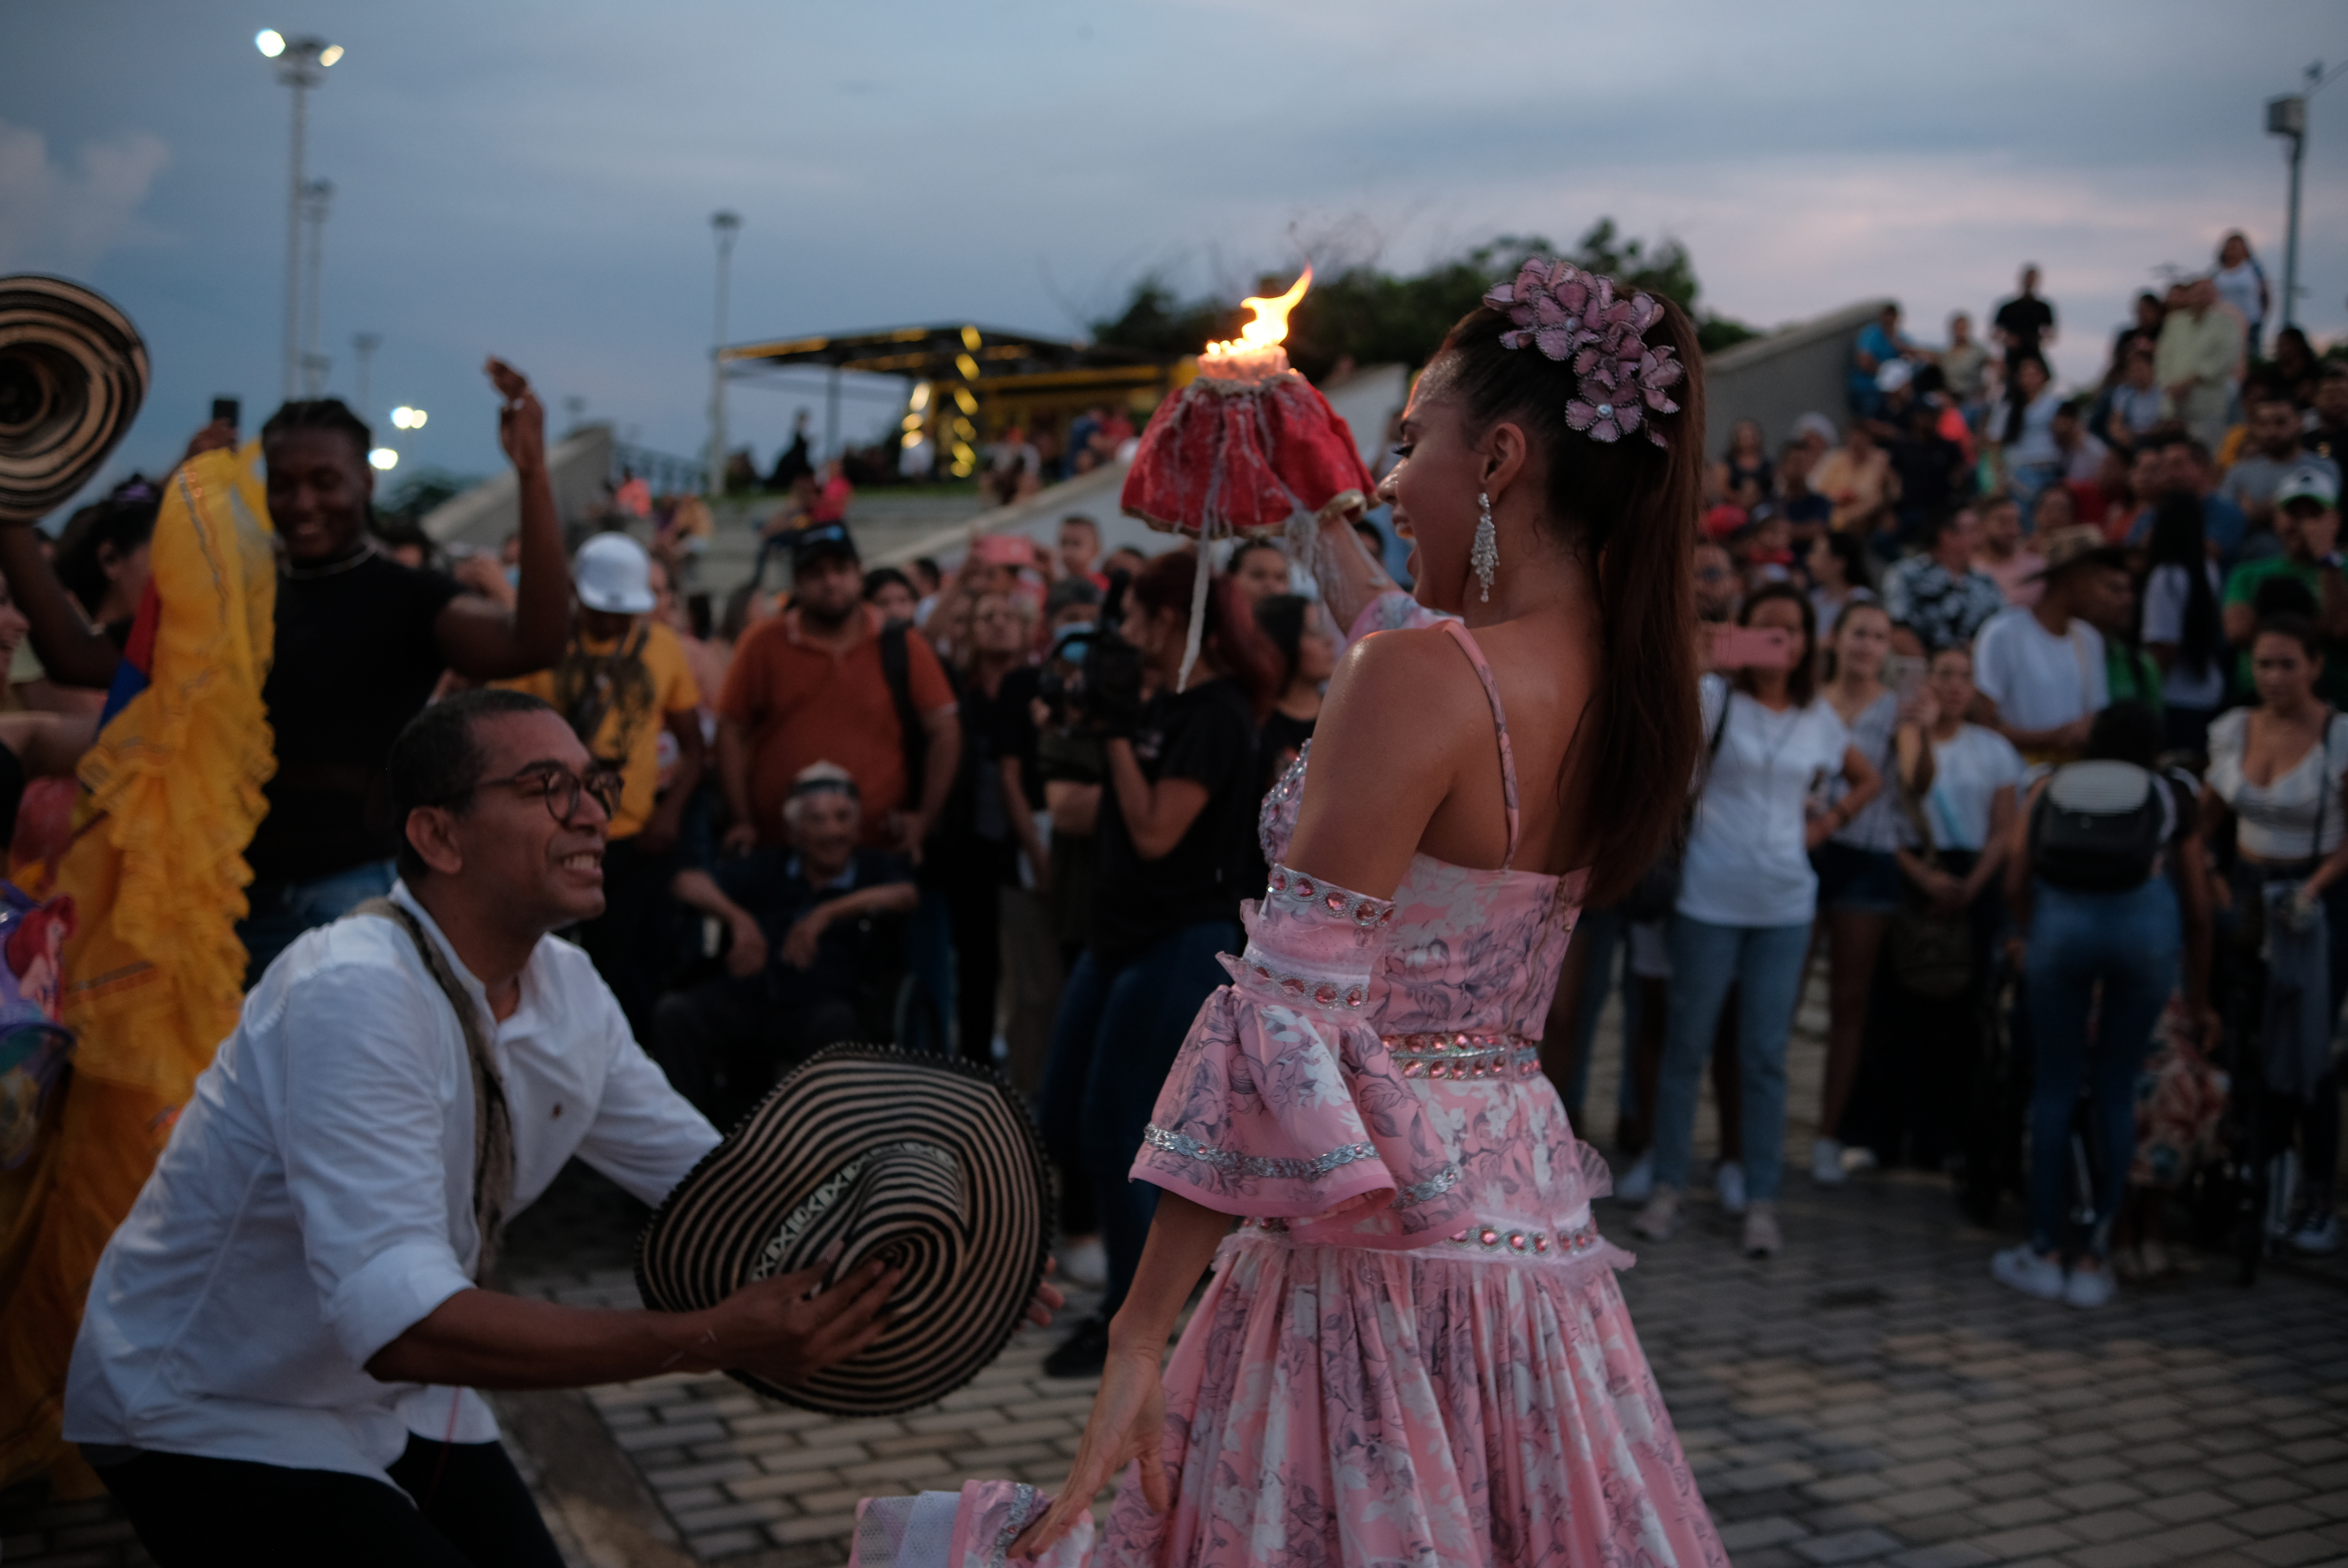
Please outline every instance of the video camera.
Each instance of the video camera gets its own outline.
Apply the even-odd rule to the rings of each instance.
[[[1056,635],[1039,681],[1038,694],[1055,724],[1076,733],[1104,737],[1129,733],[1139,718],[1142,703],[1143,671],[1139,651],[1120,635],[1131,574],[1118,569],[1110,574],[1109,586],[1095,624],[1069,628]]]

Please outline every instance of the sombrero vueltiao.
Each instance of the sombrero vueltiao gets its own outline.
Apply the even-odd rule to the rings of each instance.
[[[839,1415],[880,1415],[918,1408],[963,1386],[997,1356],[1020,1322],[1044,1273],[1052,1211],[1048,1174],[1035,1131],[1010,1086],[989,1070],[957,1060],[854,1044],[829,1049],[800,1065],[676,1187],[643,1235],[637,1253],[637,1284],[647,1306],[663,1311],[704,1309],[751,1281],[811,1267],[836,1240],[843,1246],[829,1276],[839,1278],[876,1256],[905,1270],[889,1305],[893,1326],[860,1354],[788,1389],[737,1370],[727,1374],[757,1390],[806,1409]]]
[[[135,417],[148,388],[149,364],[145,344],[127,317],[106,298],[67,281],[36,273],[0,277],[0,525],[34,523],[67,500],[93,476]]]

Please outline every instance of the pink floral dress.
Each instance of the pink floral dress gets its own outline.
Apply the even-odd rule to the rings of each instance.
[[[1159,1098],[1132,1175],[1247,1221],[1218,1251],[1217,1271],[1168,1366],[1165,1460],[1175,1492],[1169,1514],[1153,1514],[1128,1476],[1095,1559],[1100,1564],[1727,1564],[1633,1331],[1612,1272],[1632,1260],[1598,1235],[1591,1204],[1609,1189],[1603,1161],[1576,1140],[1534,1051],[1578,907],[1582,876],[1469,869],[1417,855],[1391,903],[1320,883],[1282,865],[1308,764],[1301,758],[1265,802],[1262,833],[1272,870],[1264,900],[1246,909],[1249,946],[1197,1019]],[[1481,675],[1498,728],[1512,860],[1519,832],[1516,776],[1496,684],[1466,628],[1444,621]]]

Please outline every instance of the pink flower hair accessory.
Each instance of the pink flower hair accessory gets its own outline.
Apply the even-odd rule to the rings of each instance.
[[[1672,346],[1651,347],[1643,334],[1663,317],[1663,305],[1643,292],[1617,298],[1612,279],[1583,272],[1562,260],[1528,259],[1514,280],[1486,293],[1485,303],[1509,313],[1514,327],[1499,335],[1501,346],[1512,350],[1530,344],[1553,361],[1569,362],[1579,380],[1578,394],[1564,408],[1568,427],[1609,444],[1643,426],[1653,446],[1667,449],[1669,443],[1651,415],[1675,413],[1680,408],[1666,391],[1685,373]]]

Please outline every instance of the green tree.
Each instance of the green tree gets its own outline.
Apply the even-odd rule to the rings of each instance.
[[[1306,376],[1319,379],[1347,357],[1358,364],[1424,364],[1455,322],[1477,306],[1486,291],[1514,274],[1526,257],[1557,253],[1557,248],[1542,237],[1505,235],[1413,274],[1396,275],[1369,263],[1317,279],[1291,318],[1290,359]],[[1679,302],[1697,323],[1700,345],[1708,353],[1757,334],[1750,327],[1696,310],[1699,283],[1684,246],[1669,240],[1650,250],[1638,238],[1622,239],[1611,219],[1601,219],[1567,259]],[[1096,341],[1159,354],[1195,353],[1208,341],[1233,336],[1246,314],[1234,302],[1212,298],[1184,302],[1154,273],[1137,282],[1121,316],[1092,323]],[[1278,293],[1292,279],[1267,276],[1257,284],[1261,292]]]

